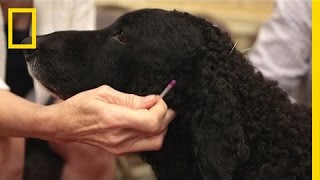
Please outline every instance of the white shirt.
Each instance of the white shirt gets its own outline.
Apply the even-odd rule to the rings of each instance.
[[[278,81],[279,85],[291,95],[295,99],[308,105],[311,105],[311,25],[311,0],[277,0],[275,3],[275,8],[271,18],[261,29],[252,50],[248,55],[249,59],[252,63],[266,77]]]
[[[34,0],[34,6],[37,10],[37,34],[40,35],[51,33],[55,31],[70,30],[95,30],[95,24],[96,14],[95,5],[93,0]],[[0,80],[0,89],[8,89],[3,80],[5,75],[5,50],[6,44],[3,31],[1,31],[3,28],[3,20],[1,15],[0,20]],[[43,104],[48,100],[49,94],[46,90],[39,86],[39,85],[35,80],[36,101]],[[1,7],[0,12],[1,14]]]

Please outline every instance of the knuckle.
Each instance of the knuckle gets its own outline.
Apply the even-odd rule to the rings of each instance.
[[[112,88],[110,86],[106,85],[102,85],[97,88],[98,93],[105,93],[111,90]]]
[[[157,131],[158,133],[161,127],[161,124],[159,119],[158,118],[154,118],[151,122],[150,120],[150,131],[156,133]]]
[[[98,87],[98,90],[102,90],[100,91],[105,90],[111,89],[110,88],[110,87],[106,85],[100,85],[102,86]]]

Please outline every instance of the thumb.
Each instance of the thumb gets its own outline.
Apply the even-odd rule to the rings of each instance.
[[[144,97],[133,94],[129,94],[118,91],[114,89],[109,86],[101,86],[97,88],[96,89],[96,90],[99,96],[110,103],[119,105],[124,106],[135,109],[148,109],[152,107],[157,101],[157,99],[158,99],[156,95],[152,95],[146,96]]]
[[[128,93],[126,100],[127,98],[126,103],[127,101],[126,105],[131,108],[138,109],[148,109],[150,108],[156,103],[157,99],[156,95],[150,95],[143,97],[135,95],[129,94]]]

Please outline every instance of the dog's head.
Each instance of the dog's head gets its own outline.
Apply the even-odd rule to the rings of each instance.
[[[39,80],[41,84],[61,98],[65,99],[79,92],[105,84],[121,91],[138,94],[159,93],[171,79],[176,79],[179,85],[190,83],[197,65],[196,61],[200,58],[201,49],[206,38],[203,34],[204,30],[215,28],[202,19],[197,18],[188,14],[175,11],[167,11],[156,9],[144,9],[125,14],[108,27],[104,29],[95,31],[71,31],[57,32],[47,35],[37,37],[37,49],[33,50],[25,50],[25,54],[29,70],[32,76]],[[30,38],[24,40],[23,44],[30,42]]]

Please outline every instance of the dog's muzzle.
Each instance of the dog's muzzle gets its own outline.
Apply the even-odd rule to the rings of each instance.
[[[34,60],[33,55],[34,57],[37,51],[37,48],[35,49],[24,49],[23,51],[25,58],[27,62],[32,60],[33,58]],[[32,38],[30,37],[26,37],[28,38],[23,39],[22,44],[31,44],[31,42]]]

